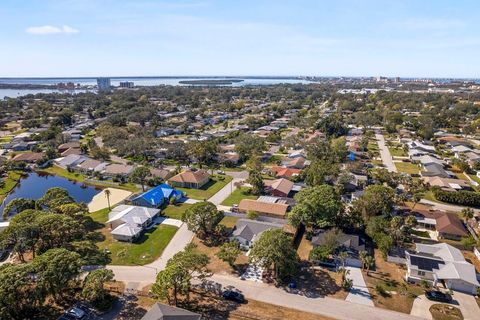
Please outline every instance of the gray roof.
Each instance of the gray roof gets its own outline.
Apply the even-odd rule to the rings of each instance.
[[[239,219],[236,224],[233,233],[232,231],[232,236],[236,237],[240,237],[246,240],[251,241],[258,235],[263,232],[270,229],[277,228],[283,228],[283,225],[274,223],[259,221],[247,219]]]
[[[140,320],[200,320],[202,315],[195,313],[191,312],[187,310],[159,303],[155,303],[151,308]]]

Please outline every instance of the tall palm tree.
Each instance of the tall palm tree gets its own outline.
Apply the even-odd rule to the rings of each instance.
[[[105,196],[107,199],[108,204],[108,208],[109,210],[111,209],[110,200],[111,191],[108,189],[107,189],[103,192],[105,192]]]
[[[338,258],[340,259],[342,263],[342,267],[345,268],[345,264],[346,260],[348,257],[348,253],[345,251],[343,251],[338,254]]]

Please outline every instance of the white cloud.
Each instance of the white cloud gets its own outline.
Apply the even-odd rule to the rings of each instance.
[[[40,35],[61,34],[74,34],[79,32],[79,30],[74,28],[67,25],[63,25],[62,27],[58,27],[49,25],[46,25],[42,26],[30,27],[26,29],[27,33],[35,35]]]

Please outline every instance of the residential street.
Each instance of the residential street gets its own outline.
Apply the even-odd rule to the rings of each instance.
[[[375,136],[376,139],[380,150],[380,155],[383,163],[387,170],[391,172],[397,172],[397,169],[393,161],[392,157],[388,148],[385,143],[384,135],[379,132],[381,131],[376,131]]]
[[[243,181],[248,177],[248,173],[245,171],[230,171],[225,173],[233,178],[232,181],[226,185],[218,192],[210,198],[207,200],[209,201],[216,205],[220,205],[235,189],[235,183],[238,182]]]
[[[421,199],[420,202],[422,204],[429,205],[433,207],[433,209],[438,210],[446,211],[459,212],[466,208],[466,207],[454,205],[440,203],[433,201],[425,199]],[[475,209],[471,208],[477,213],[480,213],[480,209]]]
[[[323,297],[308,297],[296,294],[289,293],[282,289],[262,283],[242,280],[236,277],[225,275],[214,274],[211,278],[211,280],[222,285],[224,288],[230,286],[235,288],[244,294],[248,300],[248,298],[272,304],[323,315],[337,319],[354,320],[356,319],[361,320],[395,320],[422,319],[413,316],[384,309],[367,306],[360,304],[333,298]]]

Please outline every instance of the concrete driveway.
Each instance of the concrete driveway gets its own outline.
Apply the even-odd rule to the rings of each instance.
[[[360,268],[352,267],[347,267],[345,268],[351,272],[347,276],[347,278],[351,279],[353,283],[353,286],[350,291],[347,297],[346,296],[346,301],[348,301],[373,307],[374,305],[363,276],[362,272]]]
[[[454,292],[453,297],[453,304],[448,304],[460,309],[462,313],[465,320],[472,320],[480,318],[480,309],[477,304],[474,297],[470,295],[458,292]],[[429,310],[432,305],[441,303],[434,301],[428,300],[425,295],[421,295],[416,298],[413,303],[412,309],[410,314],[414,316],[420,317],[426,319],[432,319],[432,316]]]

